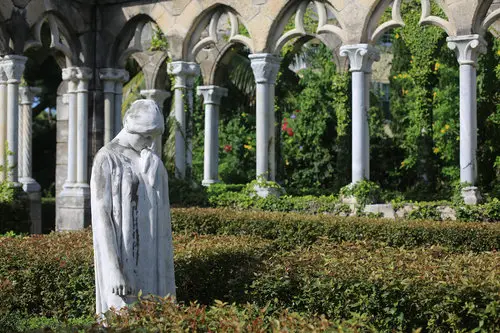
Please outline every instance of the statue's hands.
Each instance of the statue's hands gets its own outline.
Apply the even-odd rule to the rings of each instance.
[[[120,277],[114,280],[112,284],[112,293],[117,295],[118,296],[124,296],[133,295],[134,290],[133,289],[125,280],[124,276],[120,276]]]

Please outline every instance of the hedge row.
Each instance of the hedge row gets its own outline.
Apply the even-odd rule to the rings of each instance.
[[[500,329],[500,253],[463,254],[450,252],[441,247],[408,249],[388,247],[372,242],[348,242],[333,244],[326,241],[319,241],[311,246],[277,254],[264,261],[265,269],[256,273],[256,278],[250,288],[253,301],[263,305],[270,300],[279,307],[286,307],[296,311],[325,314],[330,318],[351,318],[354,314],[368,318],[377,329],[385,331],[406,331],[421,327],[433,332],[470,331],[476,329],[491,332]]]
[[[43,236],[19,237],[0,237],[0,328],[6,324],[2,322],[11,313],[26,316],[41,316],[61,318],[76,318],[93,314],[95,307],[95,296],[92,241],[90,229],[81,232],[67,233],[55,233]],[[264,255],[268,252],[267,248],[272,247],[269,241],[256,238],[227,236],[176,235],[174,240],[177,295],[180,301],[198,301],[208,305],[215,299],[246,302],[247,296],[244,289],[252,280]]]
[[[345,333],[378,332],[375,328],[368,324],[366,318],[357,318],[346,321],[335,322],[327,319],[323,316],[306,315],[286,310],[275,310],[268,306],[264,307],[259,307],[254,304],[238,305],[230,305],[221,301],[217,301],[210,307],[196,303],[185,305],[174,304],[170,299],[145,299],[130,309],[116,313],[108,313],[106,320],[108,327],[105,332],[232,332],[251,332],[341,332]],[[17,327],[18,331],[27,331],[44,326],[44,332],[103,332],[102,327],[91,318],[61,322],[50,318],[34,318],[19,322]]]
[[[238,211],[226,209],[201,209],[197,208],[183,209],[172,209],[174,230],[181,232],[194,232],[205,234],[251,235],[274,240],[283,247],[312,244],[318,239],[325,237],[334,242],[364,240],[371,240],[384,242],[391,246],[397,246],[412,247],[438,245],[446,247],[453,251],[461,252],[468,251],[478,252],[495,250],[500,248],[500,224],[494,223],[481,223],[418,221],[395,221],[384,219],[377,219],[331,216],[332,215],[310,215],[302,214]]]
[[[175,267],[179,301],[188,303],[197,300],[206,304],[213,304],[214,300],[243,304],[249,302],[279,312],[286,308],[309,315],[322,313],[335,320],[354,320],[383,331],[399,330],[406,331],[420,327],[436,332],[469,330],[476,329],[491,332],[500,326],[500,256],[497,252],[471,253],[457,253],[438,246],[427,248],[395,248],[376,241],[341,242],[336,244],[326,239],[320,239],[310,245],[282,248],[279,243],[257,237],[213,235],[184,234],[175,236]],[[57,320],[88,318],[94,312],[94,280],[91,233],[87,230],[73,233],[62,233],[33,237],[0,237],[0,326],[9,331],[26,327],[27,323],[43,324],[41,317],[51,317]],[[139,325],[142,317],[132,310],[128,315],[116,317],[113,325]],[[194,311],[190,306],[173,315],[185,325],[181,319],[194,320],[191,315],[184,317],[183,311]],[[243,320],[237,325],[248,325],[252,322]],[[216,315],[207,322],[217,322]],[[196,325],[204,323],[197,316]]]

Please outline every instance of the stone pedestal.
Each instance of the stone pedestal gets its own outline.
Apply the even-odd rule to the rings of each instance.
[[[475,187],[477,180],[477,161],[476,157],[477,145],[477,84],[476,73],[477,59],[480,54],[486,52],[486,43],[482,37],[478,35],[467,35],[447,38],[448,46],[450,49],[455,50],[460,67],[460,177],[461,183],[466,183],[472,185],[461,191],[466,204],[476,204],[480,202],[481,196],[477,187]]]
[[[219,139],[218,134],[219,112],[220,103],[222,97],[226,97],[228,93],[227,89],[216,86],[199,86],[197,90],[198,95],[202,95],[204,99],[205,117],[204,157],[204,177],[202,183],[203,186],[207,186],[219,182],[218,175]]]
[[[185,103],[189,102],[188,84],[188,80],[199,75],[200,71],[198,64],[189,62],[177,61],[169,64],[168,73],[175,77],[175,83],[174,87],[175,91],[174,100],[174,116],[176,121],[175,142],[175,157],[176,177],[182,179],[186,178],[187,160],[187,137],[186,128],[187,130]]]
[[[69,231],[80,230],[90,225],[91,220],[90,211],[90,190],[89,186],[80,186],[77,184],[73,184],[69,185],[66,185],[61,193],[56,200],[57,209],[56,222],[56,231]]]
[[[369,83],[372,64],[380,59],[379,51],[371,45],[365,44],[357,44],[353,45],[345,45],[340,48],[340,55],[349,58],[351,77],[352,75],[352,182],[353,184],[370,177],[369,162],[370,158],[369,149],[369,131],[368,120],[369,98]]]
[[[256,83],[256,165],[256,175],[258,179],[261,179],[274,181],[276,169],[275,142],[275,131],[274,94],[275,84],[280,64],[280,59],[272,54],[252,54],[249,56]]]

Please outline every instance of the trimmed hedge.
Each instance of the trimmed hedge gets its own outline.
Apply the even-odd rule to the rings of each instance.
[[[244,306],[222,306],[223,310],[213,310],[196,305],[161,308],[156,308],[156,303],[145,303],[147,311],[168,311],[155,321],[153,314],[138,318],[136,310],[110,321],[114,326],[132,330],[142,322],[150,330],[170,324],[165,318],[177,319],[179,328],[199,325],[199,331],[207,331],[219,322],[241,318],[237,325],[248,325],[267,329],[283,319],[284,307],[304,314],[294,325],[301,325],[303,319],[313,327],[319,322],[304,319],[321,312],[333,320],[351,320],[364,331],[371,327],[384,331],[407,331],[421,327],[432,332],[481,330],[491,332],[500,326],[500,254],[493,250],[498,242],[499,225],[449,222],[400,221],[308,215],[185,209],[174,209],[173,214],[176,280],[178,300],[187,303],[197,300],[208,306],[218,299],[225,302],[242,304],[252,302],[248,309]],[[24,237],[0,237],[0,326],[7,331],[54,325],[59,321],[85,322],[94,312],[94,279],[91,231]],[[199,235],[202,233],[216,233],[220,235]],[[262,309],[264,318],[256,317]]]
[[[108,313],[106,319],[108,327],[106,332],[248,332],[341,332],[345,333],[378,332],[375,328],[366,323],[366,318],[357,318],[352,320],[336,322],[327,319],[323,316],[317,316],[297,313],[286,310],[274,310],[269,306],[261,308],[253,304],[239,305],[229,305],[218,300],[210,307],[196,303],[185,305],[174,304],[170,299],[156,299],[144,299],[133,307],[118,313]],[[17,331],[24,331],[44,327],[44,332],[103,332],[102,327],[91,318],[83,318],[79,320],[59,321],[48,318],[34,318],[18,322]]]
[[[411,248],[421,246],[439,245],[458,252],[470,251],[479,252],[500,249],[500,224],[494,223],[437,222],[433,221],[409,221],[331,216],[327,215],[312,215],[288,213],[248,212],[225,209],[172,209],[173,228],[179,232],[194,232],[206,234],[252,235],[268,239],[275,240],[283,247],[312,244],[318,239],[325,237],[334,242],[364,240],[371,240],[384,242],[391,246],[402,246]]]
[[[92,241],[90,229],[81,232],[63,233],[54,233],[42,236],[38,235],[27,237],[0,237],[0,327],[5,327],[8,321],[15,321],[20,317],[38,316],[53,317],[60,319],[77,318],[94,314],[95,309],[95,296]],[[204,236],[192,235],[176,235],[174,240],[177,295],[179,300],[188,302],[197,300],[210,305],[214,299],[243,302],[249,297],[245,293],[246,287],[252,280],[262,258],[271,246],[270,242],[256,238],[227,236]]]
[[[277,254],[265,261],[265,269],[259,272],[250,289],[253,300],[263,305],[271,299],[276,306],[309,313],[321,313],[330,318],[352,318],[353,314],[370,318],[370,323],[382,331],[407,331],[421,327],[433,332],[470,331],[475,329],[490,332],[500,329],[500,253],[463,254],[450,252],[441,247],[409,249],[388,247],[374,242],[349,242],[334,244],[324,241],[319,241],[311,246]]]

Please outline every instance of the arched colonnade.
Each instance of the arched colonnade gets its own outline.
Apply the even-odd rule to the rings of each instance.
[[[189,139],[186,135],[186,115],[193,111],[193,94],[203,95],[205,111],[205,146],[204,185],[217,182],[218,154],[218,111],[222,99],[228,93],[216,79],[217,66],[230,45],[241,44],[250,50],[250,59],[256,86],[256,175],[272,181],[276,176],[274,93],[280,62],[279,54],[284,45],[304,37],[317,38],[331,49],[340,68],[348,60],[352,81],[352,184],[369,177],[369,136],[367,115],[372,64],[380,58],[374,44],[388,30],[404,25],[401,15],[401,0],[218,0],[126,1],[105,0],[83,1],[29,0],[7,0],[0,7],[0,141],[8,144],[0,146],[0,164],[9,166],[0,176],[32,194],[35,203],[41,191],[31,176],[31,124],[30,109],[36,90],[20,86],[26,60],[25,51],[41,46],[41,25],[48,24],[51,36],[50,48],[61,68],[62,78],[57,106],[58,117],[57,230],[79,229],[90,223],[89,182],[88,175],[93,155],[121,129],[122,88],[129,78],[124,64],[132,56],[144,72],[146,88],[141,94],[162,105],[166,98],[173,97],[173,114],[176,120],[175,153],[176,177],[184,178],[192,159]],[[461,181],[473,184],[463,192],[466,203],[476,203],[480,195],[476,185],[477,173],[476,66],[478,56],[486,50],[483,35],[500,16],[500,4],[493,0],[443,0],[438,3],[448,18],[434,16],[431,12],[431,0],[420,0],[422,8],[421,25],[437,25],[446,32],[450,49],[455,50],[460,68],[460,159]],[[153,49],[146,44],[151,23],[159,28],[168,42],[164,49]],[[304,15],[308,6],[313,6],[318,19],[314,32],[305,30]],[[197,92],[193,91],[194,81],[201,73],[203,82]],[[165,88],[169,74],[173,78],[173,96]],[[381,23],[381,16],[390,7],[392,11],[391,19]],[[294,27],[285,30],[291,19]]]

